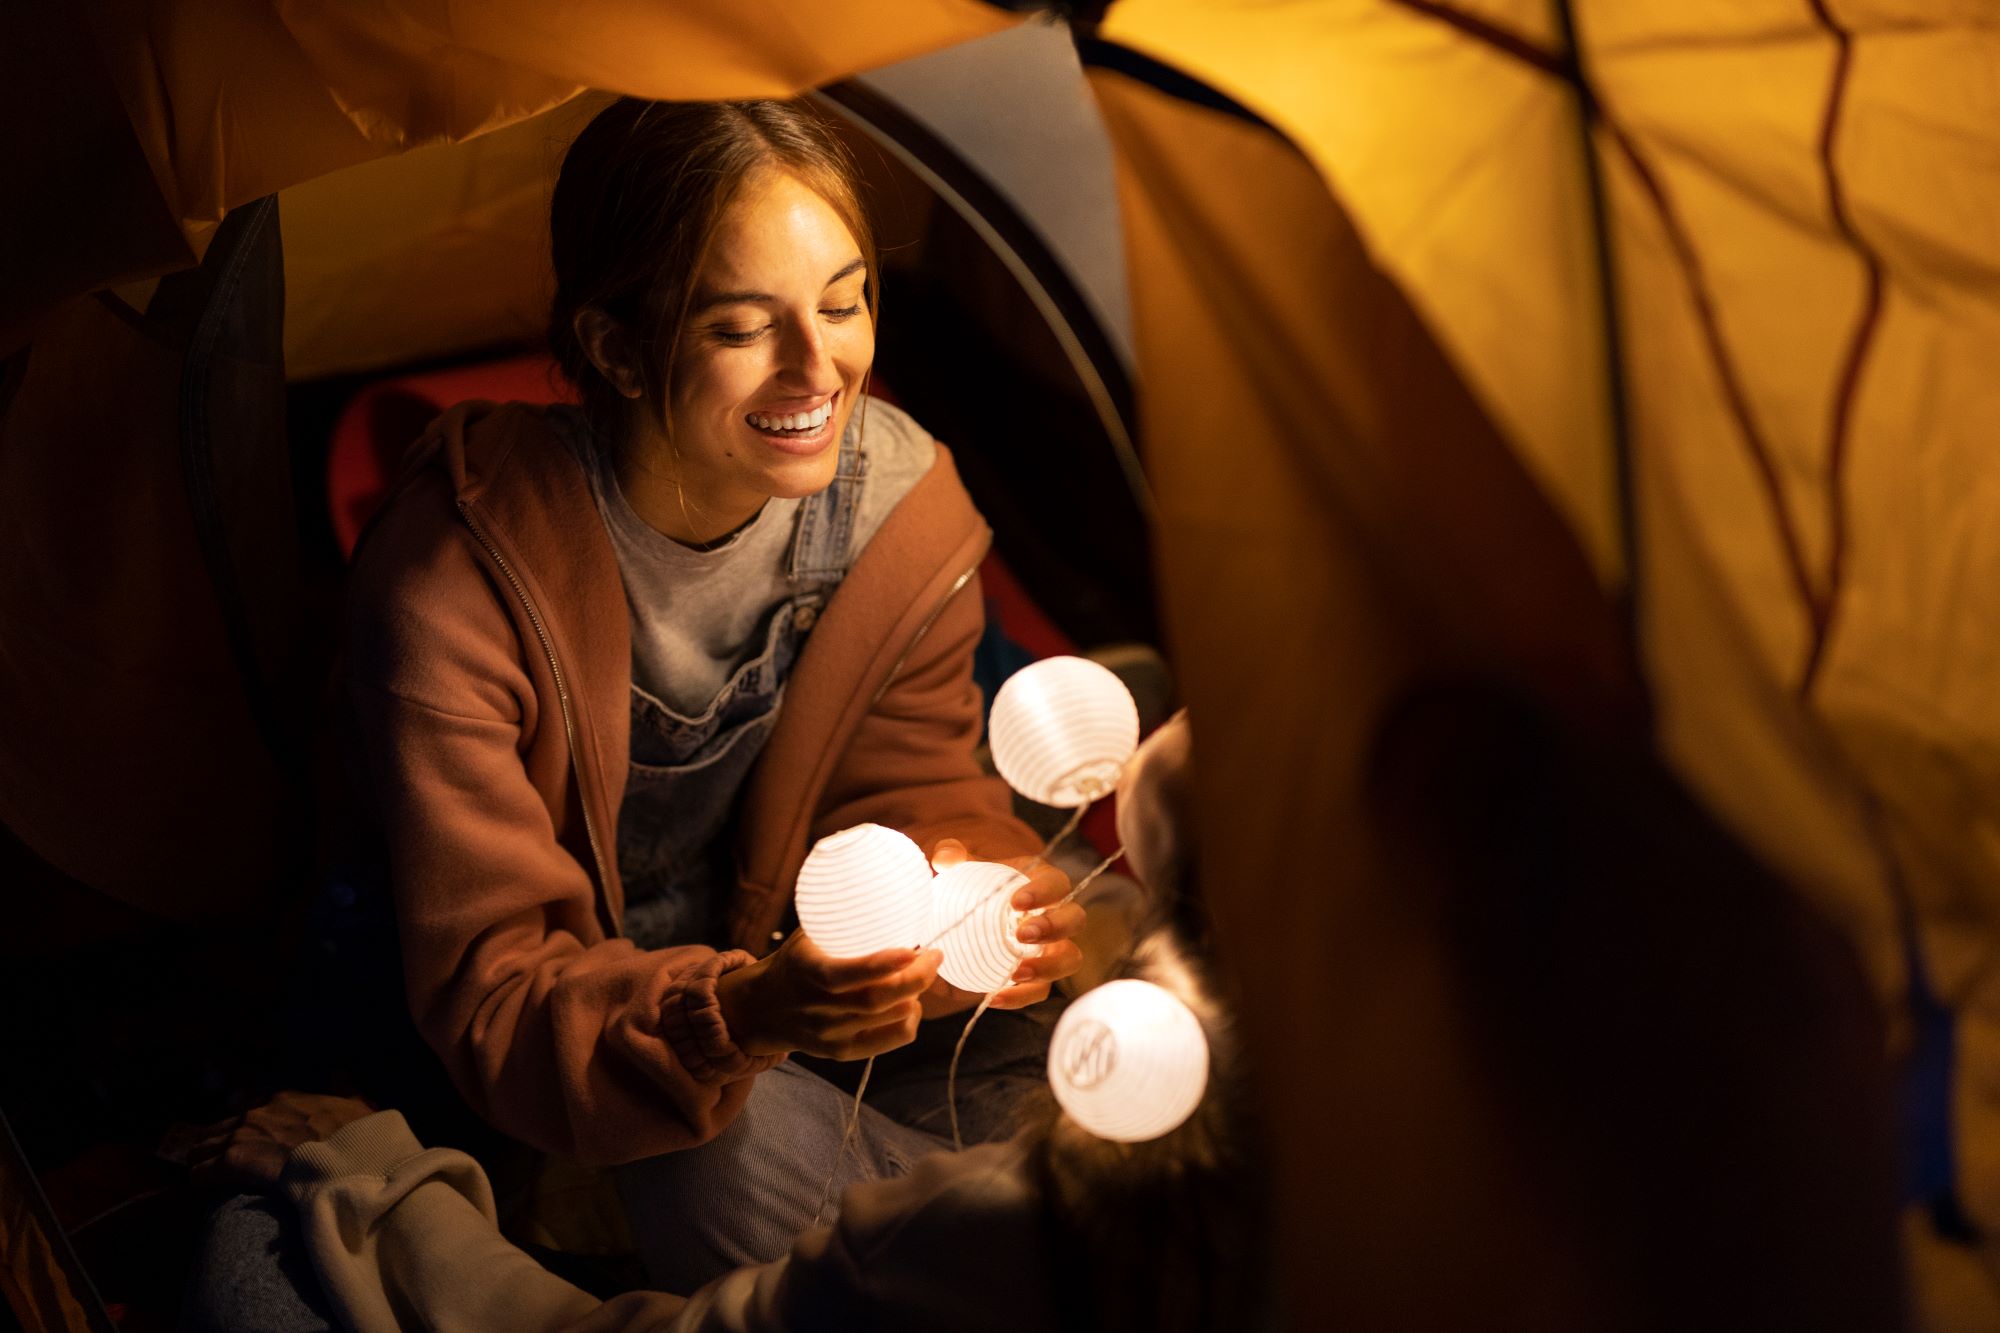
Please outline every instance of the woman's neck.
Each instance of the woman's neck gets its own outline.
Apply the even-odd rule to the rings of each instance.
[[[708,489],[688,484],[667,461],[671,451],[665,438],[636,439],[629,436],[614,447],[613,462],[618,484],[632,510],[649,526],[679,544],[703,551],[722,543],[755,520],[768,498],[746,494],[727,500],[708,493]]]

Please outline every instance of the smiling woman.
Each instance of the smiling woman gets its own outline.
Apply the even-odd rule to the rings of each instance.
[[[843,1093],[795,1063],[756,1079],[794,1053],[839,1062],[910,1047],[876,1071],[880,1105],[936,1110],[937,1056],[956,1037],[920,1025],[977,1001],[936,979],[938,955],[909,949],[832,959],[787,926],[797,868],[814,838],[866,821],[901,829],[932,855],[1021,858],[1039,845],[974,758],[981,712],[970,663],[983,626],[976,569],[990,539],[945,450],[902,411],[866,397],[877,311],[874,240],[844,150],[811,113],[785,103],[654,104],[625,100],[605,108],[569,149],[551,205],[556,291],[548,337],[582,405],[462,404],[432,426],[413,471],[357,551],[347,665],[362,801],[377,836],[354,855],[359,879],[385,883],[393,897],[412,1015],[471,1107],[509,1135],[594,1163],[630,1163],[619,1184],[655,1282],[684,1290],[730,1265],[775,1257],[811,1219],[841,1126]],[[1018,909],[1045,908],[1022,963],[993,998],[1002,1011],[1034,1005],[1080,963],[1065,876],[1043,866],[1017,892]],[[980,1029],[988,1051],[968,1058],[995,1129],[1039,1083],[1047,1020],[1015,1015]],[[845,1179],[894,1172],[943,1140],[869,1108]]]
[[[673,467],[667,477],[631,464],[658,451],[628,450],[621,478],[644,506],[668,477],[698,497],[690,509],[712,509],[719,524],[729,528],[748,520],[769,496],[802,497],[822,490],[833,481],[837,440],[860,399],[874,351],[872,316],[863,300],[869,272],[849,231],[826,201],[791,175],[769,169],[753,179],[725,212],[701,273],[693,316],[679,341],[670,415]],[[784,290],[774,294],[733,287],[752,274]],[[672,533],[670,515],[647,515],[672,536],[700,540],[701,533]]]
[[[772,495],[796,498],[819,492],[833,481],[837,441],[861,399],[874,353],[874,239],[844,155],[812,120],[794,109],[769,102],[669,108],[631,101],[614,104],[590,124],[566,158],[553,205],[558,292],[550,330],[560,358],[614,438],[619,479],[639,514],[680,542],[709,543],[749,520]],[[647,172],[658,159],[679,161],[679,172]],[[629,225],[639,235],[605,235]]]

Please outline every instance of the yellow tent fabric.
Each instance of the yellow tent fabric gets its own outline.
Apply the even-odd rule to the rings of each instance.
[[[1423,572],[1394,569],[1395,531],[1423,509],[1420,480],[1399,466],[1389,420],[1365,420],[1376,358],[1356,354],[1378,327],[1316,317],[1330,299],[1393,321],[1397,298],[1356,261],[1352,236],[1317,184],[1275,137],[1101,75],[1093,80],[1120,152],[1148,464],[1157,502],[1166,622],[1195,729],[1198,842],[1222,950],[1243,990],[1239,1022],[1261,1073],[1276,1162],[1277,1233],[1293,1327],[1475,1328],[1509,1303],[1511,1272],[1570,1293],[1577,1275],[1550,1273],[1529,1180],[1502,1142],[1501,1119],[1454,1014],[1458,1000],[1418,895],[1374,892],[1388,863],[1359,791],[1374,728],[1414,669],[1482,637],[1436,619],[1440,558]],[[1572,555],[1566,593],[1521,626],[1556,630],[1549,646],[1615,680],[1615,628]],[[1429,370],[1402,377],[1440,395],[1395,399],[1430,417],[1426,438],[1494,444],[1479,460],[1491,475],[1498,442],[1432,351]],[[1435,1283],[1428,1307],[1395,1282],[1373,1292],[1340,1280],[1354,1273],[1419,1274]],[[1530,526],[1564,570],[1558,525],[1546,514]],[[1381,329],[1398,351],[1424,349],[1405,313],[1400,328]],[[1422,1259],[1449,1255],[1456,1281],[1439,1286]],[[1387,491],[1405,503],[1356,510],[1353,497]],[[1560,1297],[1550,1307],[1582,1328],[1586,1310]],[[1357,447],[1311,452],[1320,441]],[[1205,187],[1227,175],[1228,194]],[[1316,294],[1304,311],[1292,293]]]
[[[173,214],[189,224],[213,222],[233,205],[380,154],[471,137],[541,111],[589,87],[644,96],[686,98],[786,96],[865,68],[999,29],[1012,20],[970,0],[925,0],[888,7],[847,0],[801,7],[776,0],[716,0],[641,7],[603,0],[555,5],[509,0],[474,5],[381,1],[359,4],[280,0],[103,0],[106,60]]]
[[[1964,6],[1792,2],[1684,5],[1575,4],[1573,55],[1555,7],[1526,1],[1337,0],[1294,6],[1126,0],[1111,9],[1102,35],[1221,90],[1296,143],[1577,535],[1608,594],[1631,598],[1662,749],[1711,806],[1850,935],[1868,967],[1899,1058],[1909,1050],[1905,912],[1914,914],[1929,981],[1957,1017],[1954,1126],[1961,1197],[1982,1229],[2000,1222],[2000,1057],[1995,1035],[1996,890],[2000,890],[2000,641],[1992,633],[2000,562],[1987,434],[2000,334],[1991,281],[2000,172],[1991,125],[1997,36]],[[1195,706],[1242,716],[1228,692],[1200,690],[1200,664],[1231,650],[1183,568],[1168,580]],[[1183,428],[1159,395],[1197,372],[1191,355],[1141,332],[1149,443],[1167,450]],[[1248,752],[1210,777],[1232,818],[1251,813],[1241,791],[1259,775],[1301,773]],[[1602,180],[1613,301],[1593,270],[1592,172]],[[1325,361],[1288,367],[1272,358],[1258,391],[1334,374]],[[1352,443],[1331,429],[1287,475],[1333,466]],[[1140,323],[1158,277],[1145,253],[1133,256]],[[1355,319],[1336,289],[1321,290],[1327,320]],[[1127,161],[1149,136],[1113,119]],[[1515,550],[1492,549],[1523,578],[1541,577]],[[1146,177],[1126,191],[1158,205],[1162,185]],[[1274,718],[1244,719],[1265,740],[1281,734]],[[1303,592],[1296,615],[1328,604]],[[1280,301],[1254,319],[1285,319]]]
[[[609,98],[587,93],[535,117],[461,143],[439,144],[377,159],[288,187],[278,195],[285,240],[286,370],[293,381],[408,364],[512,340],[529,341],[542,334],[552,293],[547,259],[549,199],[563,149]]]
[[[1898,1278],[1871,1002],[1839,945],[1795,916],[1789,895],[1733,854],[1658,783],[1629,776],[1647,749],[1645,696],[1583,548],[1513,455],[1308,163],[1271,131],[1107,70],[1092,77],[1120,152],[1150,470],[1158,499],[1167,619],[1196,729],[1201,851],[1223,955],[1246,994],[1240,1018],[1261,1075],[1273,1141],[1287,1307],[1299,1327],[1834,1327],[1856,1309],[1894,1313]],[[1571,789],[1552,833],[1561,854],[1495,846],[1474,819],[1429,832],[1462,867],[1442,879],[1384,806],[1383,748],[1403,717],[1465,681],[1504,682],[1576,742],[1607,801]],[[1507,765],[1470,725],[1447,734],[1444,768]],[[1588,898],[1535,904],[1541,874]],[[1544,974],[1590,987],[1540,991]]]
[[[704,0],[667,6],[591,0],[555,5],[519,0],[481,3],[315,3],[310,0],[95,0],[80,6],[39,0],[6,15],[0,69],[20,122],[46,125],[48,134],[9,136],[0,163],[16,199],[33,200],[39,218],[89,220],[89,225],[32,229],[35,246],[9,245],[0,290],[0,354],[14,350],[51,298],[144,277],[191,263],[215,224],[234,206],[372,158],[489,132],[561,103],[586,88],[665,98],[787,96],[849,74],[997,30],[1017,20],[974,0],[910,0],[890,6],[851,0],[796,6],[779,0]],[[128,132],[119,135],[110,107],[122,109]],[[79,149],[97,169],[78,170]],[[122,225],[103,227],[106,209]]]

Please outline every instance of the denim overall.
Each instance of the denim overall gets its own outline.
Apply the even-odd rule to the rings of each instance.
[[[852,423],[842,438],[833,483],[800,504],[785,566],[792,591],[767,612],[759,649],[736,669],[703,711],[690,718],[633,683],[630,720],[630,767],[617,825],[617,856],[627,904],[622,923],[626,936],[645,949],[692,942],[724,946],[725,903],[735,887],[733,813],[740,790],[773,729],[791,667],[820,612],[851,564],[850,540],[868,466]]]

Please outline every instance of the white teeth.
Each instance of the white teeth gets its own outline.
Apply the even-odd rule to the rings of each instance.
[[[830,399],[812,412],[775,415],[749,414],[745,419],[755,428],[770,431],[794,431],[816,429],[828,420],[833,410],[833,400]]]

